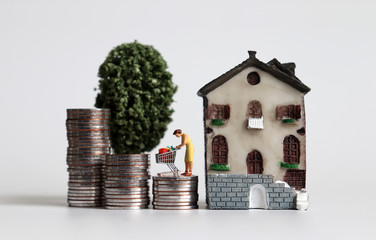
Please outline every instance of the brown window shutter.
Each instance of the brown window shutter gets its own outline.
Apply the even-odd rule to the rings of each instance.
[[[284,112],[284,106],[277,106],[276,111],[276,116],[277,120],[283,120]]]
[[[301,118],[301,106],[300,105],[296,105],[295,108],[296,113],[295,116],[296,121],[297,120]]]
[[[205,108],[206,119],[211,119],[210,116],[211,110],[211,106],[207,106],[206,110]]]
[[[230,106],[229,105],[225,105],[224,108],[224,119],[229,119],[230,117]]]
[[[286,115],[287,117],[291,119],[295,119],[295,106],[293,105],[288,105],[287,107],[288,111]]]
[[[216,105],[213,104],[207,107],[207,112],[206,110],[207,117],[205,118],[210,119],[215,119],[217,114],[216,111]]]

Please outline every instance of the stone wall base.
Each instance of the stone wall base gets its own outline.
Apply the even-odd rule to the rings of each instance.
[[[250,191],[254,185],[262,185],[265,189],[266,209],[275,209],[279,210],[284,209],[296,209],[296,192],[294,188],[287,187],[282,183],[274,183],[274,179],[272,175],[252,174],[207,174],[207,181],[208,207],[211,209],[249,209],[250,203]]]

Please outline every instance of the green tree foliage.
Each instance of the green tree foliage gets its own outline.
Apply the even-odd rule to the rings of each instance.
[[[143,45],[136,41],[132,43],[127,43],[117,46],[111,51],[102,65],[100,66],[98,75],[101,79],[99,81],[99,92],[96,98],[95,106],[99,108],[111,108],[111,134],[112,146],[117,154],[137,154],[146,151],[152,150],[160,141],[167,129],[167,125],[172,121],[171,117],[173,110],[170,106],[173,101],[173,96],[177,89],[172,80],[172,74],[167,71],[167,65],[158,51],[151,46]]]

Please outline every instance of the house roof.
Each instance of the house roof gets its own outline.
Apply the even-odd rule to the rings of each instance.
[[[306,95],[311,89],[299,80],[295,75],[295,63],[287,63],[281,64],[277,59],[273,59],[267,63],[263,63],[256,58],[256,51],[248,51],[250,57],[244,61],[240,64],[236,66],[217,78],[213,80],[204,86],[196,93],[200,96],[204,96],[223,84],[242,71],[246,68],[251,67],[255,67],[266,72],[270,74],[281,81],[293,87]]]

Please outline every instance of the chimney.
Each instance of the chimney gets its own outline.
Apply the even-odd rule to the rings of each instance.
[[[296,64],[292,62],[288,63],[283,63],[282,65],[286,68],[292,73],[295,74],[295,72]]]
[[[250,60],[251,59],[255,59],[256,57],[255,58],[256,52],[257,51],[253,51],[249,50],[248,52]]]

